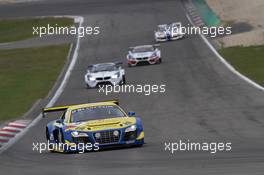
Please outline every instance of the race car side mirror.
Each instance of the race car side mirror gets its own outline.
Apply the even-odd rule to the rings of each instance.
[[[123,62],[115,62],[115,65],[118,66],[119,69],[122,68]]]
[[[42,112],[42,118],[45,118],[46,117],[46,113],[44,112]]]
[[[90,71],[93,67],[93,65],[89,65],[87,68],[87,71]]]
[[[62,119],[58,119],[57,121],[56,119],[56,123],[62,124],[60,123],[62,123]]]
[[[128,114],[129,117],[135,116],[136,113],[132,111],[129,111]]]

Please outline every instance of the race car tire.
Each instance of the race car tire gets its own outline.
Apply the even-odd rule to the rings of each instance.
[[[57,139],[58,143],[65,143],[64,137],[61,129],[59,130],[57,130]]]
[[[128,63],[128,67],[132,67],[132,65]]]
[[[87,89],[92,89],[92,87],[90,87],[87,83],[86,86]]]
[[[50,141],[50,134],[48,130],[48,128],[46,128],[46,137],[47,141]]]
[[[48,128],[46,128],[46,136],[47,142],[50,142],[50,134]],[[53,149],[52,145],[49,144],[48,147],[51,153],[52,151],[53,153]]]
[[[127,84],[126,83],[126,79],[124,74],[122,78],[121,85]]]
[[[136,147],[143,147],[144,143],[142,144],[138,144],[134,146]]]
[[[160,58],[158,62],[158,64],[162,63],[162,58]]]

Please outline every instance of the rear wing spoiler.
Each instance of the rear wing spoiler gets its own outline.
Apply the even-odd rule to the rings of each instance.
[[[156,44],[152,45],[154,48],[156,48],[160,47],[160,44]]]
[[[87,71],[88,70],[92,69],[94,65],[92,64],[93,65],[88,65],[87,67]]]
[[[42,117],[44,118],[45,117],[47,113],[56,112],[62,111],[66,111],[70,106],[59,106],[61,107],[57,107],[43,108],[42,111]]]
[[[175,22],[171,23],[171,25],[181,25],[183,23],[179,22]]]
[[[118,65],[122,65],[124,63],[120,61],[115,61],[117,62],[113,62],[114,64],[118,66]],[[87,68],[88,69],[90,69],[94,67],[94,64],[90,64],[92,65],[88,65]]]
[[[148,46],[152,46],[156,48],[161,46],[160,45],[160,44],[153,44]],[[136,46],[132,47],[129,47],[129,50],[131,50],[135,48]]]
[[[159,24],[158,27],[168,26],[167,25],[169,24]]]
[[[117,100],[111,100],[101,101],[104,102],[111,102],[117,105],[119,105],[119,100],[115,99]],[[100,103],[99,101],[98,103]]]
[[[42,111],[42,117],[44,118],[47,113],[55,112],[66,111],[69,107],[76,106],[78,105],[70,105],[68,106],[63,106],[55,107],[43,108]],[[119,105],[119,101],[117,100],[109,100],[105,101],[95,102],[95,103],[110,102],[115,103],[113,104]]]
[[[113,63],[118,66],[124,65],[123,64],[123,62],[122,61],[118,61]]]

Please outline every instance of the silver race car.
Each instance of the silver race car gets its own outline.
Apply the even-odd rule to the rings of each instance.
[[[134,47],[130,47],[130,49],[127,55],[127,62],[129,67],[138,65],[140,63],[146,63],[153,64],[160,63],[162,62],[161,55],[161,51],[158,49],[159,45],[157,44],[153,45],[143,45]]]
[[[126,83],[125,76],[125,70],[121,67],[122,63],[103,63],[99,64],[95,64],[88,67],[87,72],[85,76],[85,81],[87,88],[94,88],[100,84],[106,84],[106,83],[114,85],[121,85]]]
[[[180,39],[184,37],[184,32],[183,34],[181,24],[180,22],[176,22],[178,23],[166,24],[158,25],[158,27],[157,31],[154,32],[154,36],[157,43],[158,42],[167,41]]]

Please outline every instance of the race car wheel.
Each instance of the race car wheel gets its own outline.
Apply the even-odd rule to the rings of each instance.
[[[123,75],[121,85],[126,84],[126,80],[125,75]]]
[[[50,141],[50,134],[48,128],[46,128],[46,138],[49,143]],[[53,149],[52,145],[49,145],[49,149],[52,153]]]
[[[159,64],[162,63],[162,58],[160,58],[158,62]]]
[[[58,143],[64,143],[65,142],[64,137],[61,130],[58,130],[57,139]]]
[[[46,130],[46,137],[47,141],[50,141],[50,135],[47,127]]]
[[[86,83],[86,88],[89,89],[91,89],[91,87],[87,84]]]

